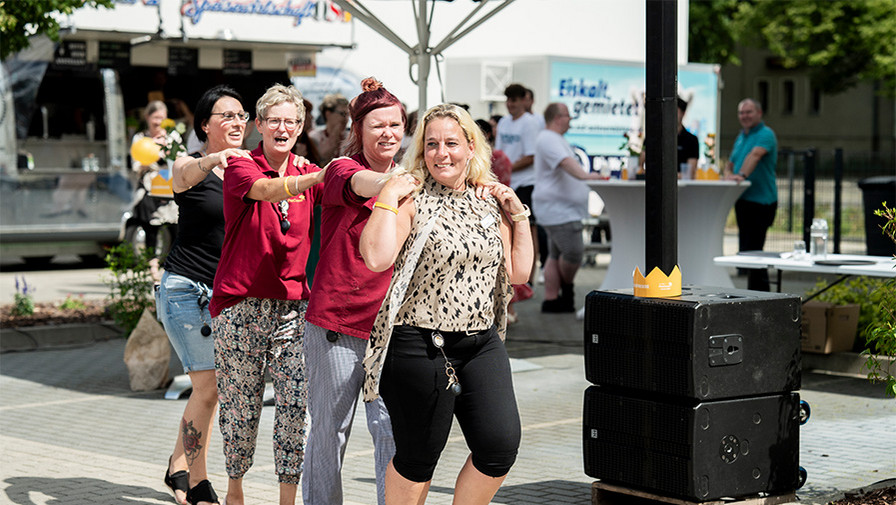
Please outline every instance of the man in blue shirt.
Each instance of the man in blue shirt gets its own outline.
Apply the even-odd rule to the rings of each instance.
[[[763,250],[767,232],[774,220],[777,207],[777,191],[775,170],[777,161],[777,141],[774,133],[762,120],[762,107],[757,101],[748,98],[741,101],[738,106],[738,119],[743,129],[736,139],[728,162],[725,168],[726,179],[740,181],[748,180],[752,184],[741,196],[735,204],[735,211],[739,234],[739,251]],[[748,289],[754,290],[769,291],[769,282],[767,269],[752,269],[748,277]]]

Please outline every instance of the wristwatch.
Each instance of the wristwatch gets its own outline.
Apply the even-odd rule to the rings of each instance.
[[[530,208],[524,204],[524,210],[521,212],[510,216],[511,220],[515,222],[519,222],[527,219],[531,214]]]

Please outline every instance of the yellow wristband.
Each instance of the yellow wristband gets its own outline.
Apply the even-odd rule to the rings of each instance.
[[[395,214],[396,215],[398,215],[398,209],[390,205],[385,204],[380,202],[375,202],[374,207],[375,208],[381,208],[385,210],[389,211]]]
[[[288,187],[288,181],[290,176],[286,176],[284,179],[284,189],[289,196],[292,197],[296,196],[296,194],[291,193]]]

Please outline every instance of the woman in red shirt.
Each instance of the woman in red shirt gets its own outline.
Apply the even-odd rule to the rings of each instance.
[[[360,255],[358,246],[360,235],[370,215],[382,184],[382,175],[392,167],[405,131],[406,113],[400,101],[372,77],[362,81],[362,92],[350,104],[351,132],[343,151],[345,157],[335,159],[328,165],[325,185],[320,203],[322,211],[320,261],[317,266],[306,318],[305,350],[310,382],[309,407],[313,427],[306,452],[302,493],[305,505],[343,503],[341,471],[344,453],[364,375],[361,365],[373,323],[390,281],[391,270],[377,273],[368,270]],[[395,451],[390,419],[382,400],[365,404],[368,427],[374,441],[378,503],[384,505],[384,479],[386,468]]]
[[[304,355],[302,347],[305,309],[310,290],[304,274],[311,241],[312,208],[320,195],[324,172],[314,165],[295,166],[291,150],[301,129],[305,114],[301,95],[293,86],[271,86],[257,102],[255,125],[262,137],[262,143],[251,153],[252,159],[231,158],[224,179],[225,236],[220,262],[216,273],[210,309],[215,336],[215,359],[220,408],[219,419],[229,480],[226,503],[243,504],[242,478],[251,465],[263,402],[265,368],[269,368],[275,391],[274,458],[280,485],[280,503],[294,503],[300,478],[305,443],[306,387]]]

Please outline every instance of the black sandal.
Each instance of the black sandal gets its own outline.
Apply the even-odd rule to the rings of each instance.
[[[209,480],[200,481],[196,486],[189,489],[187,493],[186,499],[189,504],[194,505],[200,502],[219,503],[218,498]]]
[[[189,473],[184,470],[178,471],[173,474],[169,474],[171,458],[169,456],[169,461],[164,478],[164,482],[171,490],[175,497],[175,501],[177,500],[176,495],[176,491],[182,491],[185,493],[189,493]]]

